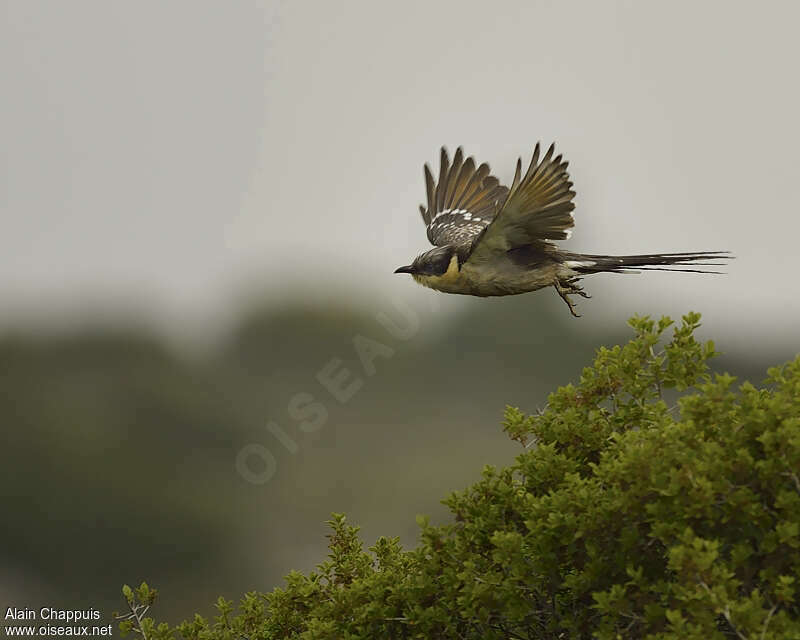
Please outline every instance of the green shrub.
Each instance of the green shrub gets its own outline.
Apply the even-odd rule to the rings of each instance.
[[[707,360],[715,354],[713,344],[694,340],[699,314],[688,314],[663,349],[658,345],[671,320],[631,319],[635,336],[627,345],[599,349],[594,364],[584,370],[579,383],[552,393],[544,410],[532,416],[508,407],[503,429],[525,449],[510,468],[485,468],[481,482],[445,500],[454,515],[453,523],[434,527],[422,517],[419,548],[405,552],[394,538],[380,538],[368,552],[342,514],[332,517],[328,559],[309,575],[290,573],[285,586],[267,594],[247,593],[236,614],[231,603],[221,599],[213,622],[199,617],[172,630],[145,620],[151,637],[199,639],[504,638],[799,639],[800,631],[800,359],[770,370],[765,389],[744,382],[737,390],[730,375],[709,376]]]

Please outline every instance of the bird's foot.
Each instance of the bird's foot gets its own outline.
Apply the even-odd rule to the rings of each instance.
[[[584,289],[576,283],[580,280],[577,278],[566,281],[567,287],[567,293],[572,294],[578,295],[586,299],[590,299],[592,296],[585,292]]]
[[[571,314],[575,317],[582,317],[576,311],[576,305],[569,299],[568,295],[578,295],[584,298],[590,298],[591,296],[584,291],[577,283],[577,279],[573,279],[562,282],[557,280],[554,284],[554,287],[561,298],[567,305]]]

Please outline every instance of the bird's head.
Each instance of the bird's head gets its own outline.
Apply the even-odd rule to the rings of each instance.
[[[400,267],[393,273],[407,273],[413,276],[441,276],[447,272],[451,265],[452,260],[455,256],[455,247],[449,246],[437,247],[417,256],[410,265]]]

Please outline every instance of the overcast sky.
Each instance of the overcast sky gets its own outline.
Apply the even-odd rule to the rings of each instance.
[[[417,206],[423,199],[422,163],[435,162],[442,143],[488,162],[501,180],[510,180],[517,155],[528,157],[535,141],[554,141],[569,160],[577,192],[576,231],[566,246],[575,252],[616,253],[729,249],[738,256],[725,277],[662,274],[632,277],[596,276],[586,287],[596,296],[582,307],[598,321],[615,321],[637,311],[678,313],[697,308],[723,330],[744,340],[800,325],[800,285],[798,281],[800,105],[798,3],[666,2],[255,2],[147,1],[143,2],[0,0],[0,327],[33,321],[83,317],[116,310],[151,316],[166,328],[219,325],[244,290],[317,301],[348,295],[367,300],[376,295],[420,299],[434,294],[391,272],[427,247]],[[481,300],[460,300],[446,304],[481,304]]]

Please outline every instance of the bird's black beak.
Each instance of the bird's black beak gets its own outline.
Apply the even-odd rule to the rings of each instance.
[[[393,272],[396,273],[407,273],[411,274],[414,273],[412,266],[408,265],[410,266],[403,266],[398,268]]]

